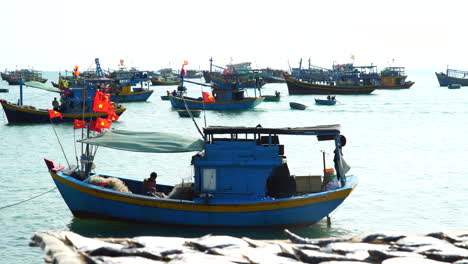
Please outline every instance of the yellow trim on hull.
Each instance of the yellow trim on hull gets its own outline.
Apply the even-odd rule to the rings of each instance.
[[[76,190],[98,198],[142,206],[146,206],[167,209],[183,211],[206,212],[226,213],[243,212],[253,212],[273,210],[286,209],[315,204],[345,198],[353,191],[356,185],[349,189],[329,193],[324,195],[318,196],[291,199],[280,201],[264,202],[260,203],[226,204],[196,204],[192,202],[185,202],[160,198],[140,197],[130,197],[124,194],[117,194],[102,190],[98,190],[71,182],[51,171],[50,174],[54,179],[71,188]]]
[[[254,98],[248,98],[243,100],[228,102],[208,102],[210,103],[205,102],[204,104],[207,105],[214,104],[212,105],[230,104],[236,103],[251,102],[260,100],[262,101],[266,98],[262,97],[258,97]],[[203,101],[202,101],[186,99],[184,100],[189,103],[203,104],[203,103]],[[177,97],[171,96],[169,96],[169,97],[179,101],[183,101],[181,102],[185,101]]]

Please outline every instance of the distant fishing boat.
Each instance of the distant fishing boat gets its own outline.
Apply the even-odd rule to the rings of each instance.
[[[161,100],[170,100],[170,96],[168,95],[163,95],[165,96],[160,96]]]
[[[405,75],[405,68],[403,67],[386,67],[380,74],[380,82],[382,86],[378,89],[407,89],[411,87],[414,83],[415,82],[410,81],[406,81],[407,75]]]
[[[201,113],[201,110],[192,110],[191,108],[190,112],[186,110],[177,110],[179,116],[182,117],[191,117],[191,116],[195,117],[199,117]]]
[[[439,82],[440,86],[447,86],[451,84],[458,84],[461,86],[468,86],[468,71],[464,71],[451,69],[446,69],[446,73],[438,72],[440,73],[435,73]]]
[[[290,102],[289,104],[292,109],[304,110],[308,107],[306,105],[294,102]]]
[[[54,161],[46,159],[47,168],[62,197],[74,216],[80,218],[100,218],[174,225],[234,227],[290,226],[316,223],[334,211],[350,194],[357,185],[357,177],[345,175],[350,168],[344,160],[342,155],[346,140],[340,133],[340,125],[317,126],[293,128],[264,128],[259,125],[255,127],[208,127],[203,129],[203,139],[193,138],[167,133],[138,132],[117,130],[107,131],[100,136],[86,138],[78,141],[86,145],[86,153],[82,154],[80,166],[58,167]],[[153,153],[173,153],[199,151],[188,160],[193,166],[193,181],[184,181],[176,186],[156,184],[157,193],[146,190],[143,181],[92,172],[94,147],[102,147],[130,151]],[[319,141],[329,141],[324,146],[330,148],[333,158],[328,158],[331,167],[326,168],[325,154],[323,154],[324,175],[306,176],[292,176],[288,167],[284,145],[279,143],[280,138],[301,135],[316,136]],[[303,149],[305,151],[305,141],[300,141]],[[319,155],[315,161],[321,160]]]
[[[353,95],[362,94],[370,94],[376,89],[380,87],[379,85],[337,85],[313,83],[297,80],[286,75],[285,74],[285,78],[288,88],[289,94],[292,95],[318,94],[355,94]]]
[[[92,102],[96,89],[76,88],[71,87],[66,90],[67,92],[57,90],[60,96],[62,102],[57,111],[61,113],[63,117],[54,119],[54,122],[72,122],[76,119],[94,119],[98,117],[107,118],[108,113],[92,112]],[[48,123],[50,120],[48,109],[39,109],[33,106],[23,105],[22,96],[22,85],[20,85],[20,99],[18,103],[11,103],[1,99],[0,101],[6,116],[9,123]],[[115,113],[120,116],[127,109],[115,103]],[[54,89],[52,86],[50,89]]]
[[[19,85],[20,83],[20,78],[22,79],[23,83],[29,81],[35,81],[39,82],[44,83],[48,80],[44,78],[42,78],[42,73],[39,71],[28,69],[20,69],[22,70],[10,71],[6,71],[0,74],[3,80],[7,81],[9,85]]]
[[[0,92],[9,92],[9,89],[5,88],[0,88]]]

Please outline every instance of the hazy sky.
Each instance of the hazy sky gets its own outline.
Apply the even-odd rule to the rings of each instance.
[[[78,1],[56,0],[6,0],[0,2],[1,39],[0,44],[0,70],[33,67],[39,70],[71,70],[74,65],[80,65],[80,69],[85,69],[92,65],[95,57],[99,57],[103,68],[115,68],[122,58],[128,66],[135,66],[141,69],[155,70],[165,67],[179,68],[185,59],[189,62],[188,69],[208,69],[211,55],[216,65],[249,61],[256,67],[288,68],[288,60],[292,67],[296,67],[301,56],[306,61],[311,58],[312,64],[329,68],[334,61],[341,63],[351,62],[351,55],[355,56],[355,65],[367,65],[371,63],[383,68],[395,59],[394,65],[410,68],[431,68],[443,70],[448,67],[468,70],[466,14],[468,1],[412,1],[408,0],[386,1],[332,1],[314,1],[238,0],[234,1],[188,0],[171,1],[143,0],[84,0]]]

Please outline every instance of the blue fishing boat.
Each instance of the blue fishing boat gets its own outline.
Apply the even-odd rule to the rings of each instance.
[[[183,182],[174,186],[157,184],[158,197],[146,192],[142,181],[121,177],[112,176],[91,171],[93,160],[87,153],[81,157],[81,166],[58,167],[53,160],[45,160],[50,174],[65,202],[74,216],[79,218],[96,217],[143,222],[196,226],[247,227],[300,225],[316,223],[336,209],[349,195],[357,185],[357,177],[346,175],[350,168],[343,159],[342,152],[347,140],[340,133],[340,125],[293,128],[262,128],[260,125],[256,127],[210,127],[203,129],[203,139],[189,138],[168,133],[133,132],[117,130],[107,131],[101,136],[87,138],[79,141],[86,144],[90,154],[96,146],[131,151],[163,153],[200,151],[187,161],[193,165],[193,182]],[[298,135],[314,136],[320,141],[329,141],[328,146],[336,153],[330,159],[331,168],[325,168],[325,154],[323,162],[325,175],[309,176],[291,176],[284,150],[284,145],[280,144],[280,138]],[[319,165],[322,154],[318,154]]]
[[[63,118],[55,118],[53,122],[55,123],[60,122],[72,122],[76,119],[94,119],[98,117],[107,117],[107,113],[92,112],[92,103],[95,92],[95,89],[77,88],[69,88],[66,93],[60,91],[61,104],[57,110],[62,114]],[[50,120],[48,109],[41,109],[28,105],[23,105],[22,90],[22,85],[20,85],[20,98],[18,103],[12,103],[2,99],[0,101],[6,116],[9,123],[48,123]],[[118,104],[114,104],[115,112],[119,116],[127,109]]]
[[[244,110],[254,108],[264,100],[264,97],[245,97],[245,90],[238,88],[235,84],[231,87],[225,87],[221,88],[190,81],[185,81],[192,83],[210,87],[212,88],[211,100],[204,100],[203,97],[195,98],[185,96],[186,88],[182,86],[178,87],[177,94],[169,96],[172,107],[181,109],[190,108],[188,109],[211,110]],[[208,94],[206,91],[204,94]]]
[[[335,96],[328,96],[327,99],[319,99],[315,98],[315,103],[318,105],[335,105],[336,103],[336,101]]]
[[[463,71],[451,69],[446,69],[446,73],[438,72],[440,73],[435,73],[439,82],[440,86],[448,86],[451,84],[458,84],[462,86],[468,86],[468,71]]]

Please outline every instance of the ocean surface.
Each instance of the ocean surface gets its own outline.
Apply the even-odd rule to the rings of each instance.
[[[318,106],[313,103],[317,95],[288,96],[286,84],[267,84],[261,92],[272,96],[276,90],[282,94],[281,102],[264,102],[253,110],[229,112],[206,112],[206,125],[226,125],[276,127],[296,127],[340,123],[348,144],[343,149],[344,157],[351,168],[348,174],[358,176],[359,184],[355,190],[331,216],[331,226],[324,220],[311,226],[289,229],[303,236],[315,238],[387,231],[402,232],[427,232],[467,228],[468,218],[468,139],[468,86],[453,90],[438,86],[434,71],[408,71],[408,79],[417,82],[410,90],[377,90],[370,95],[350,96],[338,95],[336,106]],[[246,236],[257,239],[284,239],[282,229],[266,228],[229,229],[193,228],[158,225],[139,225],[113,221],[78,219],[73,217],[57,190],[17,205],[0,209],[0,263],[43,263],[42,249],[27,246],[33,233],[54,230],[70,230],[86,236],[123,237],[148,235],[193,237],[208,234]],[[9,125],[2,110],[0,116],[0,207],[23,201],[55,188],[43,159],[48,158],[66,166],[65,159],[51,124]],[[173,184],[192,177],[190,158],[195,153],[173,154],[147,154],[126,152],[100,148],[96,156],[96,170],[103,173],[141,179],[147,177],[151,171],[158,171],[158,183]],[[191,119],[179,117],[168,101],[162,101],[159,97],[176,86],[153,86],[154,93],[147,102],[125,103],[127,110],[113,128],[141,131],[162,131],[199,136]],[[322,159],[322,145],[313,137],[282,138],[292,175],[320,174]],[[76,163],[74,139],[81,136],[72,129],[72,124],[59,124],[54,126],[70,163]],[[49,109],[55,94],[31,88],[24,88],[24,104]],[[20,88],[0,80],[0,88],[9,88],[9,93],[0,93],[0,98],[17,102]],[[201,97],[201,86],[188,84],[189,96]],[[310,106],[304,111],[290,109],[289,102],[298,102]],[[56,82],[58,72],[45,72],[44,76]],[[197,119],[198,125],[205,126],[203,115]],[[247,94],[254,95],[253,88]]]

